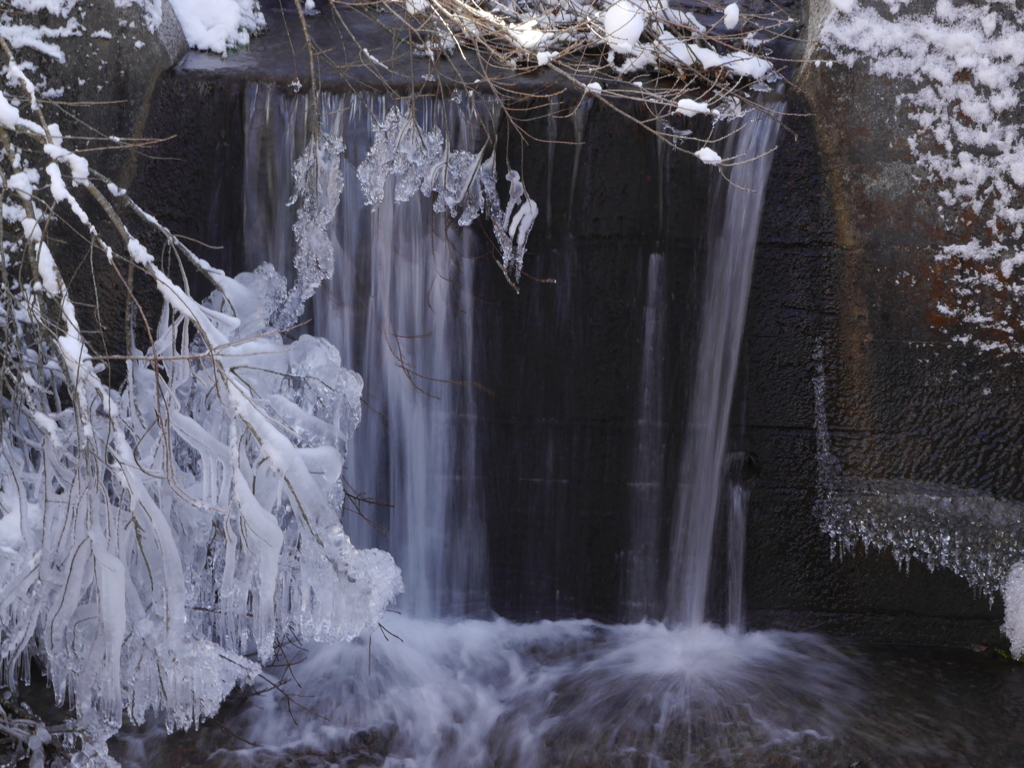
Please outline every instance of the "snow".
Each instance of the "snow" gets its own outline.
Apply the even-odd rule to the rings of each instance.
[[[128,241],[127,249],[129,254],[135,263],[144,266],[149,265],[154,263],[154,258],[144,246],[137,240],[133,238]]]
[[[13,49],[29,48],[38,51],[60,63],[65,63],[64,53],[58,45],[47,40],[51,39],[78,36],[82,34],[83,28],[77,19],[71,18],[61,27],[37,26],[6,23],[3,19],[11,18],[5,15],[0,21],[0,37],[4,38]]]
[[[676,112],[687,117],[691,117],[700,114],[707,114],[711,111],[708,105],[686,98],[679,100],[677,105]]]
[[[600,94],[603,89],[600,83],[595,81],[595,82],[586,83],[585,88],[586,90],[595,94]]]
[[[1018,80],[1024,64],[1024,26],[1010,13],[997,25],[993,6],[955,5],[940,1],[933,16],[905,14],[887,17],[872,8],[852,4],[845,14],[833,14],[822,31],[822,38],[841,62],[850,65],[861,59],[867,63],[872,75],[902,79],[912,86],[903,101],[912,120],[919,126],[918,136],[909,138],[917,162],[944,187],[944,202],[975,214],[990,210],[992,235],[1004,231],[1016,238],[1024,237],[1024,203],[1017,191],[1024,179],[1024,135],[1016,113],[1020,103]]]
[[[628,54],[633,54],[640,37],[644,30],[646,22],[645,16],[642,10],[628,0],[619,0],[608,7],[603,16],[603,23],[606,39],[610,48],[617,53]]]
[[[735,53],[724,57],[723,62],[727,69],[737,75],[759,80],[768,77],[773,71],[773,65],[767,59],[744,53]]]
[[[684,69],[724,67],[730,78],[749,78],[773,83],[779,76],[768,59],[735,52],[738,45],[760,46],[764,41],[749,34],[712,35],[693,13],[671,6],[667,0],[614,0],[593,4],[569,0],[509,5],[503,0],[486,0],[470,14],[456,13],[442,4],[432,4],[427,0],[406,0],[405,7],[411,15],[430,15],[435,23],[418,27],[425,39],[416,45],[431,58],[442,52],[454,52],[458,40],[476,48],[483,38],[490,38],[490,44],[507,47],[507,66],[536,55],[539,67],[551,63],[552,56],[564,50],[607,52],[601,69],[584,59],[582,67],[576,70],[574,85],[584,90],[596,90],[591,78],[604,68],[624,78],[637,71],[652,70],[669,77],[653,81],[656,91],[670,96],[663,103],[679,99],[682,85],[690,79]],[[732,31],[740,26],[739,5],[733,2],[724,8],[720,31]],[[726,100],[735,86],[716,79],[705,98],[715,103]]]
[[[724,10],[723,23],[728,30],[733,30],[739,25],[739,9],[737,3],[733,2],[726,6]]]
[[[995,3],[960,5],[940,1],[932,15],[918,14],[896,2],[887,13],[853,3],[827,21],[820,36],[841,63],[850,65],[863,60],[873,76],[901,79],[905,94],[900,102],[918,131],[906,138],[912,155],[937,186],[942,219],[952,228],[961,225],[970,239],[943,247],[936,257],[963,264],[953,277],[959,284],[950,309],[958,319],[975,327],[955,338],[990,352],[1024,351],[1024,342],[1013,324],[1005,320],[1018,300],[1020,285],[1012,280],[1016,256],[1006,254],[1009,244],[1024,239],[1024,127],[1019,120],[1021,73],[1024,69],[1024,21],[1013,10]]]
[[[3,93],[0,93],[0,126],[9,130],[15,130],[21,122],[21,118],[18,109],[10,104]]]
[[[695,156],[704,163],[710,165],[718,165],[723,161],[719,154],[709,147],[704,147],[695,152]]]
[[[257,0],[170,0],[183,32],[190,47],[224,55],[231,48],[248,45],[251,35],[266,25]]]
[[[28,13],[37,13],[41,11],[45,11],[55,16],[62,17],[67,17],[68,13],[77,6],[79,0],[9,0],[10,7]]]
[[[89,225],[89,218],[76,199],[70,194],[64,181],[57,163],[51,163],[47,166],[46,171],[50,179],[50,188],[53,199],[57,202],[66,202],[71,208],[78,218],[81,223]]]

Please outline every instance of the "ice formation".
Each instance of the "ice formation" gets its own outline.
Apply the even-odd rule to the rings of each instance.
[[[343,155],[345,148],[343,139],[322,131],[314,134],[303,153],[296,161],[293,168],[293,180],[295,191],[288,204],[293,205],[301,199],[293,229],[296,246],[295,265],[297,280],[285,299],[268,320],[275,327],[285,329],[296,323],[306,302],[321,284],[332,277],[334,270],[334,256],[330,238],[330,232],[344,187]]]
[[[0,395],[0,664],[7,685],[28,672],[30,656],[42,660],[58,702],[73,705],[100,766],[104,736],[121,727],[123,712],[136,722],[161,711],[168,729],[185,727],[213,714],[238,681],[253,678],[285,633],[314,642],[348,640],[378,621],[402,586],[399,570],[386,552],[355,549],[340,525],[341,475],[348,440],[360,420],[360,376],[342,367],[337,349],[314,336],[286,343],[276,327],[327,273],[318,254],[329,209],[338,202],[337,144],[319,137],[295,166],[299,282],[291,292],[270,266],[232,280],[195,257],[182,243],[64,145],[58,126],[35,121],[5,96],[0,108],[3,177],[4,250],[0,324],[2,391]],[[99,253],[128,260],[149,275],[165,302],[159,324],[137,335],[151,341],[150,349],[130,349],[123,387],[111,389],[87,347],[64,278],[44,236],[52,209],[78,223]],[[108,245],[77,200],[86,193],[102,202],[105,188],[121,196],[141,227],[210,277],[217,289],[203,305],[167,277],[142,241],[118,218],[113,219],[123,243]],[[31,83],[19,72],[23,92],[32,94]],[[21,152],[35,142],[43,153]]]
[[[827,417],[824,350],[820,342],[815,352],[814,398],[817,457],[817,510],[823,530],[830,536],[833,556],[846,554],[858,544],[888,552],[903,566],[916,559],[930,570],[940,567],[954,572],[992,601],[1001,592],[1007,611],[1004,631],[1015,645],[1015,654],[1024,636],[1024,612],[1020,558],[1024,548],[1024,503],[996,498],[960,488],[903,479],[859,480],[846,475],[832,449]]]
[[[417,193],[433,198],[435,212],[446,213],[461,226],[467,226],[481,216],[489,220],[502,255],[502,268],[510,283],[516,287],[520,277],[527,239],[539,212],[537,205],[527,193],[518,173],[510,169],[505,178],[509,183],[509,198],[503,207],[497,188],[496,158],[494,152],[487,154],[487,145],[476,153],[452,149],[438,127],[427,131],[420,127],[411,111],[393,107],[375,128],[373,146],[357,170],[366,205],[377,206],[383,199],[389,179],[393,179],[394,199],[399,202],[408,200]]]
[[[1010,570],[1002,586],[1005,614],[1002,630],[1011,642],[1011,652],[1018,658],[1024,657],[1024,562],[1017,562]]]

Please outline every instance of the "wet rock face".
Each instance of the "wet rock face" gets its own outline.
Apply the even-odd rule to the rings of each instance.
[[[768,200],[791,208],[793,193],[805,199],[806,212],[792,219],[796,232],[777,227],[778,209],[767,206],[748,330],[750,437],[764,469],[751,516],[750,606],[758,617],[780,609],[821,614],[822,627],[846,626],[850,632],[880,639],[959,643],[981,635],[995,638],[1002,608],[973,593],[948,567],[990,593],[1020,551],[1019,523],[1007,524],[1023,497],[1024,403],[1016,394],[1024,367],[1020,353],[1005,350],[1019,337],[1012,278],[999,264],[937,257],[949,245],[994,241],[984,219],[951,209],[941,196],[944,186],[919,167],[910,141],[928,141],[908,114],[906,96],[921,85],[874,75],[864,61],[853,66],[807,67],[797,78],[814,118],[801,129],[801,139],[816,139],[818,148],[794,152],[783,143]],[[855,552],[825,565],[811,529],[798,522],[809,508],[839,546]],[[912,560],[905,575],[897,574],[888,553],[893,549]],[[759,542],[772,541],[784,552],[779,563]],[[882,554],[864,554],[860,541],[887,550]],[[789,440],[767,428],[772,422],[790,431]],[[785,305],[786,326],[769,313]],[[965,306],[997,320],[987,326]],[[779,577],[774,582],[756,577],[759,570]],[[1000,241],[1014,247],[1012,236],[1001,232]],[[914,12],[929,14],[933,6],[924,3]]]
[[[885,641],[958,645],[998,641],[1001,611],[946,568],[931,571],[917,560],[902,569],[889,551],[835,550],[826,531],[824,502],[841,494],[855,504],[882,502],[888,518],[901,518],[897,497],[914,485],[915,514],[927,516],[920,508],[923,480],[978,465],[980,435],[968,436],[977,405],[971,389],[928,378],[939,362],[947,371],[978,355],[932,330],[923,317],[930,297],[908,292],[920,290],[901,271],[931,268],[933,259],[923,247],[914,262],[901,264],[892,253],[907,253],[898,247],[852,248],[840,241],[841,213],[830,157],[819,140],[822,118],[791,118],[776,155],[766,197],[745,336],[746,375],[743,388],[744,446],[757,458],[758,476],[753,480],[748,527],[748,553],[745,583],[750,624],[757,627],[784,626]],[[826,437],[835,460],[824,463],[819,455],[820,438]],[[877,338],[871,331],[881,325],[883,312],[894,329]],[[962,482],[959,493],[984,485],[980,476]],[[793,99],[791,111],[808,113],[810,106]],[[903,478],[902,492],[893,490],[896,478]]]

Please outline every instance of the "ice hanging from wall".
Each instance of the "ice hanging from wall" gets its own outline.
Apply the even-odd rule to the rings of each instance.
[[[391,552],[402,569],[407,591],[400,605],[405,612],[420,616],[463,615],[487,609],[485,530],[478,498],[475,431],[477,390],[473,376],[474,311],[473,264],[485,244],[472,229],[445,225],[444,213],[435,211],[430,198],[417,194],[408,176],[387,172],[373,174],[374,185],[365,188],[358,170],[389,119],[398,127],[405,108],[389,98],[364,93],[341,96],[323,93],[319,106],[324,133],[345,140],[343,194],[327,238],[334,257],[334,278],[315,294],[303,329],[327,338],[341,350],[342,364],[362,374],[365,385],[362,423],[350,445],[346,471],[348,498],[345,527],[358,546],[378,546]],[[268,260],[294,281],[292,228],[297,216],[288,203],[292,165],[308,143],[316,116],[308,96],[293,96],[253,83],[246,92],[245,241],[247,267]],[[450,152],[474,157],[485,144],[486,131],[494,122],[497,101],[464,94],[455,99],[416,99],[414,120],[401,125],[426,137],[444,136]],[[373,190],[367,207],[363,189]]]

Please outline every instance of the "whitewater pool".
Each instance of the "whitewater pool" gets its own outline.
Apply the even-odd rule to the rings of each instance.
[[[742,633],[709,625],[674,630],[658,623],[604,625],[586,620],[516,624],[501,620],[449,622],[414,620],[394,615],[374,634],[344,645],[286,649],[287,662],[259,685],[264,691],[229,704],[219,718],[194,732],[167,737],[158,726],[123,733],[112,742],[112,752],[126,766],[182,766],[324,768],[331,766],[804,766],[876,768],[1018,765],[1024,749],[1024,667],[984,651],[868,646],[832,641],[815,635],[769,631]]]

